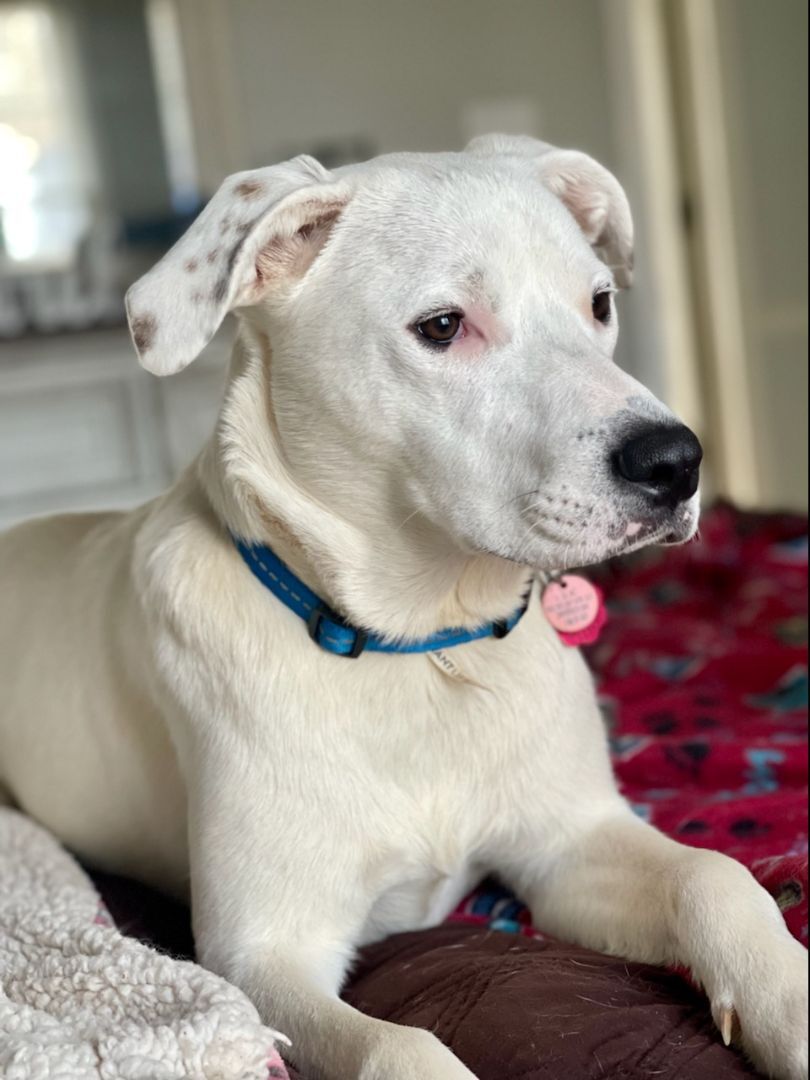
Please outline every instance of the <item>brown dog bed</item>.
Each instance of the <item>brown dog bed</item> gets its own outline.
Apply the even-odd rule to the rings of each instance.
[[[451,922],[430,930],[399,935],[363,950],[344,997],[355,1006],[375,1017],[432,1029],[481,1080],[713,1080],[758,1076],[735,1051],[724,1048],[715,1030],[705,1000],[680,977],[657,968],[625,962],[568,945]],[[187,910],[136,883],[96,874],[95,881],[118,927],[180,957],[193,955]],[[291,1068],[290,1080],[313,1080]]]

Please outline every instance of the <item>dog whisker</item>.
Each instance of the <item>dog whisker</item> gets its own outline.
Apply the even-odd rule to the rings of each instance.
[[[495,511],[496,513],[512,503],[517,501],[522,498],[528,497],[534,495],[539,494],[541,489],[538,488],[523,492],[511,497],[503,503],[498,506]]]
[[[422,512],[420,509],[416,509],[409,514],[394,530],[394,533],[398,533],[415,517],[422,514]]]

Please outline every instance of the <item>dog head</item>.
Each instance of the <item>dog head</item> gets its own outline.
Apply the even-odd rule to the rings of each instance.
[[[585,565],[651,542],[680,542],[692,536],[697,526],[700,444],[647,390],[612,363],[618,328],[614,292],[630,283],[632,268],[632,221],[625,194],[614,177],[586,154],[555,149],[535,140],[494,136],[474,140],[463,153],[390,155],[330,173],[309,157],[228,178],[183,238],[126,296],[131,330],[143,366],[160,375],[177,371],[194,359],[232,309],[248,332],[272,343],[271,407],[286,466],[302,488],[349,521],[363,509],[394,527],[415,516],[460,552],[485,552],[543,570]]]

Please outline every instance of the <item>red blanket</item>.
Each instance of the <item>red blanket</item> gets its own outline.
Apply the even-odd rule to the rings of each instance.
[[[794,935],[806,944],[808,935],[807,704],[807,521],[801,517],[745,514],[721,505],[703,516],[700,541],[681,548],[651,551],[598,572],[607,597],[610,620],[598,643],[586,652],[597,676],[611,738],[616,772],[623,790],[640,815],[683,843],[717,849],[744,862],[776,898]],[[486,886],[460,908],[455,918],[487,921],[493,928],[530,931],[528,912],[504,890]]]

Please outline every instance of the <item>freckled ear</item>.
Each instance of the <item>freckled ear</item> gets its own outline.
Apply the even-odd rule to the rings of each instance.
[[[333,226],[346,204],[346,199],[341,197],[330,200],[321,194],[316,198],[309,199],[296,207],[296,218],[303,222],[292,234],[288,229],[272,233],[269,239],[257,252],[255,263],[256,276],[246,300],[252,297],[259,299],[267,289],[284,279],[301,277],[305,274],[325,243]]]
[[[562,150],[530,137],[522,136],[488,135],[473,139],[465,151],[485,156],[505,156],[536,161],[540,181],[564,203],[579,225],[586,238],[606,264],[612,269],[617,285],[628,288],[632,282],[633,260],[633,226],[631,210],[624,190],[612,174],[587,154],[572,150]]]
[[[271,289],[305,273],[317,255],[351,194],[346,181],[337,181],[318,162],[306,155],[280,165],[238,174],[227,178],[188,230],[156,266],[136,282],[126,293],[126,307],[131,335],[142,366],[158,375],[173,374],[191,363],[211,339],[229,310],[257,303]]]

